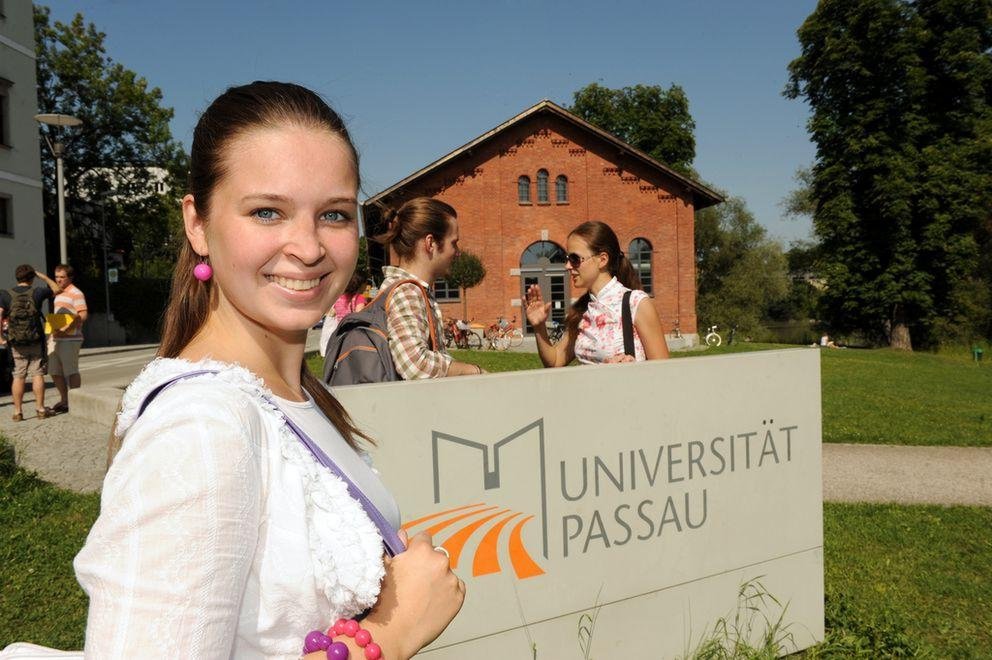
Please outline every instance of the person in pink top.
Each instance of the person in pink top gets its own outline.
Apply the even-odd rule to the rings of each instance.
[[[367,298],[361,293],[366,287],[366,278],[364,273],[356,271],[349,282],[344,293],[337,298],[332,306],[324,317],[320,340],[319,350],[321,357],[325,355],[327,345],[340,321],[348,314],[362,310],[368,302]]]
[[[566,269],[570,275],[572,287],[587,290],[573,305],[566,320],[567,334],[555,344],[550,341],[546,325],[551,303],[543,301],[539,285],[532,285],[527,292],[526,315],[535,332],[539,354],[545,367],[565,367],[575,359],[585,364],[626,362],[669,358],[669,353],[657,311],[648,299],[648,295],[640,289],[640,282],[635,270],[620,248],[616,234],[607,224],[600,221],[588,221],[576,227],[567,238]],[[626,291],[632,291],[629,302],[634,332],[634,355],[625,355],[622,328],[622,302]]]

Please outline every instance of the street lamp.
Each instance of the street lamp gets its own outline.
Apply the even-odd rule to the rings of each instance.
[[[82,124],[82,120],[69,115],[54,113],[36,114],[34,118],[40,123],[55,127],[55,140],[54,144],[45,134],[46,141],[56,161],[57,171],[57,185],[59,228],[60,254],[60,263],[68,264],[67,249],[63,168],[62,157],[64,153],[64,146],[59,139],[58,128],[63,127],[74,127]]]

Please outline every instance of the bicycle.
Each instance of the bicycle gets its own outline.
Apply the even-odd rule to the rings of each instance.
[[[709,347],[719,347],[722,343],[722,338],[716,331],[718,327],[716,324],[709,327],[704,341]]]
[[[455,347],[468,350],[474,348],[481,349],[482,345],[482,340],[477,333],[473,332],[469,327],[467,322],[461,322],[450,318],[445,320],[444,335],[445,346],[450,348],[454,343]],[[459,327],[459,323],[466,327]]]
[[[485,333],[485,337],[490,350],[498,350],[503,351],[507,350],[511,347],[520,347],[523,343],[523,333],[521,329],[515,327],[516,316],[509,323],[504,317],[500,316],[497,321],[488,327]]]

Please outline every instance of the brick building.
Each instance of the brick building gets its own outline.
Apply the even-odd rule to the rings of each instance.
[[[678,173],[546,99],[367,200],[362,206],[366,232],[371,237],[381,232],[381,208],[398,206],[411,197],[432,196],[451,204],[458,212],[461,248],[479,256],[488,271],[483,283],[467,291],[467,316],[487,325],[501,315],[526,325],[521,306],[526,285],[539,283],[545,296],[553,301],[552,318],[563,322],[568,305],[584,291],[572,291],[564,267],[565,241],[570,230],[587,219],[604,220],[617,232],[622,248],[638,270],[668,333],[677,327],[686,335],[697,333],[694,246],[694,211],[723,201],[714,190]],[[459,291],[438,283],[434,289],[445,316],[462,317],[463,304]],[[370,242],[370,261],[374,271],[389,260],[382,247]]]

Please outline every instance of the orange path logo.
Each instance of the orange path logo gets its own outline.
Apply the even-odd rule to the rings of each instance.
[[[510,563],[518,579],[526,579],[546,573],[532,558],[523,543],[522,530],[527,523],[534,519],[534,515],[529,515],[519,520],[515,519],[526,514],[495,506],[488,506],[484,503],[476,503],[433,513],[403,524],[402,528],[410,534],[425,530],[435,539],[444,534],[446,539],[439,544],[448,551],[452,569],[458,568],[462,554],[469,539],[486,528],[472,559],[472,575],[476,577],[501,572],[499,557],[500,538],[504,529],[511,521],[515,521],[507,540]]]

